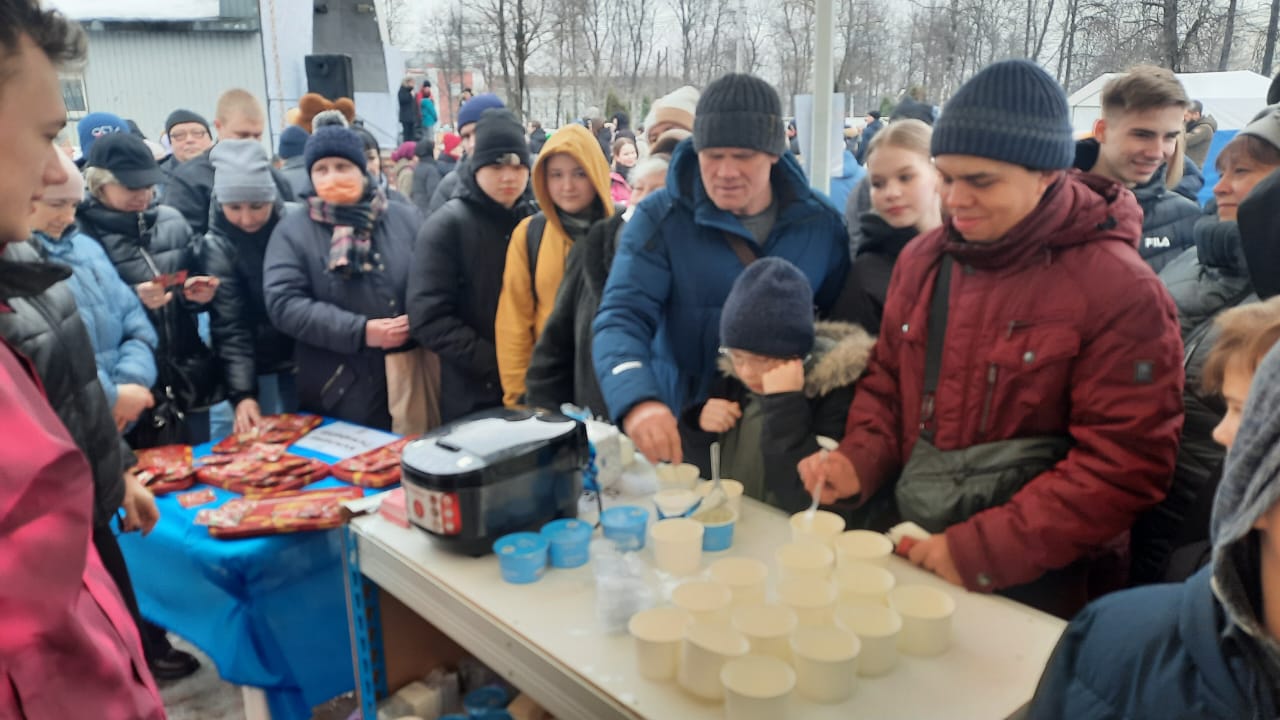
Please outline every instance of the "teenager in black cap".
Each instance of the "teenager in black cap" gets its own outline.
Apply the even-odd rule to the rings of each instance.
[[[440,356],[442,369],[441,417],[446,422],[483,408],[501,406],[502,396],[494,339],[495,323],[509,239],[517,224],[534,210],[527,198],[531,160],[521,123],[506,109],[489,109],[476,122],[475,145],[468,159],[458,167],[459,187],[449,201],[431,216],[418,235],[409,287],[409,315],[414,339]]]

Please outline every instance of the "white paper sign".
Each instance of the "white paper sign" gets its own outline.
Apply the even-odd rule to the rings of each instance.
[[[335,421],[312,431],[297,442],[293,443],[293,447],[302,448],[331,457],[338,461],[384,446],[398,439],[397,435],[341,421]]]

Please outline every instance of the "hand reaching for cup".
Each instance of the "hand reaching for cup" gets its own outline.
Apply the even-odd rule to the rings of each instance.
[[[654,400],[640,402],[629,411],[623,421],[624,433],[631,438],[637,449],[652,463],[664,462],[679,463],[683,460],[682,445],[675,416],[664,403]]]
[[[394,318],[381,318],[367,321],[365,332],[366,346],[375,348],[390,349],[402,346],[409,341],[409,321],[407,315],[401,315]]]
[[[841,498],[852,496],[862,491],[856,470],[849,459],[842,452],[821,450],[801,460],[797,467],[798,472],[807,492],[812,494],[816,486],[821,485],[820,500],[821,504],[830,504]]]

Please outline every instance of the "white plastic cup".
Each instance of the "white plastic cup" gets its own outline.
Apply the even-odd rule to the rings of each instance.
[[[757,606],[736,608],[732,614],[732,626],[746,637],[750,644],[750,650],[753,655],[768,655],[790,664],[792,657],[790,642],[791,633],[800,625],[796,611],[788,607],[777,605],[761,605]]]
[[[849,699],[852,693],[861,643],[854,633],[832,626],[799,627],[790,638],[797,679],[797,691],[801,696],[818,703],[830,704],[841,703]]]
[[[709,623],[729,623],[732,592],[728,587],[718,582],[697,580],[683,583],[672,591],[671,600],[674,605],[689,612],[696,622]]]
[[[916,656],[930,657],[942,654],[950,647],[952,619],[956,606],[954,598],[948,593],[940,589],[923,585],[904,585],[889,592],[889,604],[902,618],[903,626],[898,643],[899,649],[904,653]]]
[[[903,624],[902,618],[891,608],[880,606],[838,606],[833,614],[837,626],[855,634],[862,644],[858,664],[858,674],[865,677],[878,677],[889,673],[898,663],[898,640]]]
[[[654,502],[660,512],[662,517],[667,518],[682,516],[697,503],[699,498],[695,492],[685,489],[671,488],[657,491],[654,496]]]
[[[655,523],[650,529],[650,540],[652,544],[656,568],[672,575],[685,576],[697,573],[701,564],[703,525],[695,520],[684,518],[672,518]]]
[[[618,439],[619,443],[619,450],[621,466],[625,468],[634,463],[635,459],[635,446],[632,440],[625,435],[620,434]]]
[[[775,554],[779,569],[779,577],[783,580],[796,577],[816,577],[824,579],[830,576],[834,566],[834,553],[829,546],[812,542],[802,542],[800,543],[789,543],[779,547]]]
[[[642,611],[632,616],[628,624],[628,629],[635,641],[637,664],[640,675],[648,680],[667,681],[675,679],[681,644],[686,630],[693,621],[688,612],[677,607],[660,607]]]
[[[738,632],[727,625],[692,623],[685,630],[677,673],[677,679],[680,686],[695,696],[718,702],[724,698],[724,688],[719,676],[725,662],[748,655],[749,641]]]
[[[827,579],[813,576],[802,576],[785,579],[780,582],[777,589],[779,598],[783,604],[795,611],[801,626],[814,625],[823,625],[831,623],[833,611],[836,604],[837,593],[833,583]]]
[[[710,578],[727,586],[732,592],[731,604],[735,607],[761,605],[765,603],[767,581],[769,573],[768,567],[765,563],[753,558],[739,557],[731,557],[717,560],[710,565]]]
[[[874,605],[887,606],[889,593],[896,585],[896,577],[884,567],[863,562],[849,562],[835,569],[834,576],[839,594],[839,603],[847,605]]]
[[[660,463],[654,467],[657,476],[659,489],[674,489],[693,490],[699,478],[699,471],[697,466],[689,463],[672,464],[668,463]]]
[[[851,530],[840,534],[832,542],[837,558],[837,566],[842,566],[850,562],[858,562],[869,563],[883,566],[887,564],[888,558],[892,555],[894,548],[893,542],[883,534],[866,530]]]
[[[790,521],[793,542],[806,542],[813,541],[826,545],[830,545],[834,539],[845,530],[845,519],[838,514],[822,510],[816,510],[810,518],[808,511],[802,511],[791,516]]]
[[[787,664],[773,657],[749,655],[726,662],[719,673],[725,696],[725,717],[729,720],[778,720],[790,717],[790,697],[792,690],[796,687],[797,675]]]
[[[728,499],[727,503],[741,518],[741,500],[745,489],[742,483],[736,480],[721,478],[721,487]],[[712,481],[698,483],[694,489],[700,497],[705,498],[714,486]]]

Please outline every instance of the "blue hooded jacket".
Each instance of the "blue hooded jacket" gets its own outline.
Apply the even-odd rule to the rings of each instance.
[[[610,414],[617,423],[640,401],[660,400],[677,413],[686,405],[704,399],[716,374],[720,313],[726,298],[743,265],[726,239],[727,233],[737,235],[760,256],[782,257],[801,269],[815,290],[815,304],[824,312],[832,305],[842,286],[850,264],[843,216],[825,198],[811,190],[797,160],[787,151],[773,167],[771,181],[778,210],[777,219],[762,248],[734,215],[715,206],[702,184],[697,155],[690,139],[676,147],[665,187],[640,203],[624,229],[593,328],[593,354],[596,371]]]
[[[100,244],[71,225],[61,239],[53,239],[41,232],[33,233],[39,242],[38,250],[48,259],[71,267],[73,273],[68,283],[93,346],[99,380],[106,394],[109,407],[114,407],[118,397],[117,385],[134,384],[150,389],[157,380],[155,353],[158,343],[157,333],[135,291],[125,283]]]
[[[1229,454],[1223,479],[1214,502],[1212,563],[1182,584],[1143,587],[1105,597],[1088,607],[1068,626],[1048,666],[1026,716],[1032,720],[1066,718],[1074,720],[1170,720],[1175,719],[1274,720],[1280,710],[1280,645],[1261,620],[1261,536],[1253,525],[1280,501],[1280,347],[1273,349],[1255,374],[1241,426]]]

